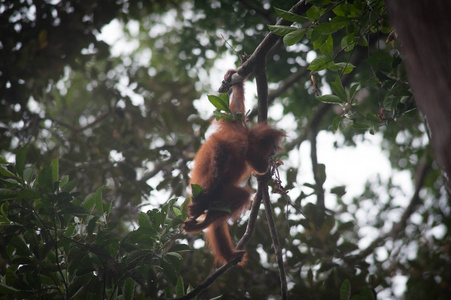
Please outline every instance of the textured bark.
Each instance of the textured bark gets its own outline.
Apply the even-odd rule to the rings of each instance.
[[[431,143],[438,163],[444,172],[447,183],[448,190],[451,191],[451,80],[450,72],[451,64],[451,0],[445,0],[386,0],[390,15],[407,64],[408,77],[419,109],[425,117],[430,131]]]

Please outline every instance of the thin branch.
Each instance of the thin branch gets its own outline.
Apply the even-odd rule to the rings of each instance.
[[[175,298],[178,300],[184,300],[191,299],[197,296],[201,291],[205,289],[209,286],[219,277],[224,273],[230,269],[241,261],[242,257],[237,257],[219,268],[204,281],[200,284],[194,289],[186,295],[179,298]]]
[[[248,78],[254,72],[255,68],[261,61],[265,61],[268,53],[278,41],[283,38],[272,33],[268,33],[261,43],[257,47],[253,53],[249,58],[237,71],[242,78]],[[301,15],[305,13],[312,5],[304,0],[301,0],[293,6],[290,10],[290,12]],[[275,25],[282,25],[289,26],[294,23],[283,19],[280,19]]]
[[[272,211],[272,207],[270,197],[268,191],[268,183],[269,177],[267,177],[264,183],[264,187],[262,190],[262,197],[265,207],[265,211],[272,240],[277,260],[279,271],[280,280],[281,288],[281,299],[287,299],[287,282],[282,253],[280,244],[276,228]]]
[[[256,70],[255,75],[257,88],[258,106],[258,122],[263,122],[267,120],[268,104],[268,84],[266,70],[266,65],[265,61],[263,61],[256,66]]]
[[[426,176],[430,169],[430,165],[427,161],[428,150],[427,150],[420,160],[415,172],[415,190],[409,204],[405,210],[399,222],[393,225],[392,229],[388,235],[394,239],[398,238],[401,231],[405,229],[408,220],[415,210],[419,203],[420,203],[421,199],[419,195],[421,189],[424,183]]]
[[[319,167],[317,155],[317,137],[319,129],[319,126],[321,119],[317,119],[317,122],[312,122],[310,129],[310,147],[311,145],[310,153],[312,166],[312,170],[315,183],[315,189],[317,197],[317,206],[320,214],[319,215],[315,222],[317,226],[320,226],[322,222],[325,215],[325,197],[323,185],[324,181],[324,174],[321,174],[321,171]]]
[[[97,116],[95,120],[83,126],[73,126],[62,121],[56,119],[50,118],[45,118],[59,125],[67,128],[76,134],[77,134],[91,127],[92,127],[108,116],[109,116],[111,112],[109,110],[104,112]]]
[[[262,200],[262,187],[260,181],[257,182],[259,182],[257,190],[252,206],[251,211],[246,229],[245,233],[243,235],[239,241],[236,246],[237,249],[240,250],[244,249],[245,244],[249,241],[253,234],[255,227],[255,226]]]

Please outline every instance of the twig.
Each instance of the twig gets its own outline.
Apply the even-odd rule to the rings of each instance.
[[[252,206],[251,211],[246,229],[245,233],[243,235],[237,244],[236,247],[238,250],[242,250],[253,234],[255,227],[256,221],[261,204],[262,200],[262,194],[261,192],[262,188],[259,180],[259,183],[255,197]]]
[[[212,284],[217,278],[237,264],[241,261],[242,257],[237,257],[219,268],[204,281],[200,284],[193,290],[184,296],[175,299],[179,300],[184,300],[191,299],[195,297],[203,290]]]
[[[261,43],[257,47],[253,53],[249,58],[237,71],[242,78],[248,78],[254,71],[256,66],[262,62],[260,61],[265,61],[268,53],[277,42],[283,38],[272,33],[268,33]],[[312,5],[304,0],[301,0],[293,6],[290,10],[290,12],[301,15],[305,13]],[[280,19],[275,25],[282,25],[289,26],[294,23],[283,19]]]
[[[281,288],[281,299],[287,299],[287,283],[286,276],[283,259],[281,248],[277,232],[272,211],[272,207],[268,190],[268,181],[269,177],[266,177],[265,183],[263,181],[264,187],[262,190],[262,197],[265,207],[265,211],[272,240],[277,260],[279,271],[280,280]]]
[[[67,128],[77,134],[95,125],[99,122],[104,119],[109,115],[110,115],[110,111],[109,110],[104,112],[97,116],[95,120],[83,126],[73,126],[62,121],[56,119],[50,118],[46,118],[49,120],[57,124]]]
[[[321,226],[323,220],[325,215],[325,197],[323,185],[324,179],[320,173],[319,165],[317,155],[317,139],[319,123],[321,119],[317,119],[318,122],[312,122],[310,128],[310,143],[311,149],[310,153],[312,166],[312,170],[315,183],[315,189],[317,197],[317,206],[319,210],[319,215],[315,222],[316,226]]]

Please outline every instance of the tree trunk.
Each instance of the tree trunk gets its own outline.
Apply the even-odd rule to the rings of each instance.
[[[424,116],[430,131],[431,143],[435,154],[436,160],[444,172],[448,190],[451,191],[451,79],[450,71],[451,67],[451,0],[386,0],[391,20],[400,43],[402,52],[405,57],[409,81],[414,94],[417,106]]]

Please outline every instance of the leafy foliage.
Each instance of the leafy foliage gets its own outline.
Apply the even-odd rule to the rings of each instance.
[[[0,292],[4,299],[23,298],[32,299],[47,298],[80,299],[95,298],[112,299],[120,296],[131,300],[136,289],[142,296],[159,297],[166,290],[165,294],[173,296],[169,289],[180,286],[178,277],[182,266],[182,258],[178,252],[188,250],[188,245],[173,242],[180,233],[180,225],[186,217],[183,210],[174,206],[176,199],[170,201],[159,209],[155,209],[140,213],[138,226],[122,237],[114,233],[117,223],[108,221],[113,204],[104,200],[102,194],[104,187],[99,188],[82,199],[76,189],[78,183],[74,180],[70,181],[68,176],[59,176],[58,159],[54,159],[50,165],[38,168],[34,165],[25,168],[25,151],[23,147],[16,156],[16,164],[3,164],[0,169],[2,175],[0,186],[1,227],[0,232],[2,239],[0,250],[3,267],[0,282]]]

